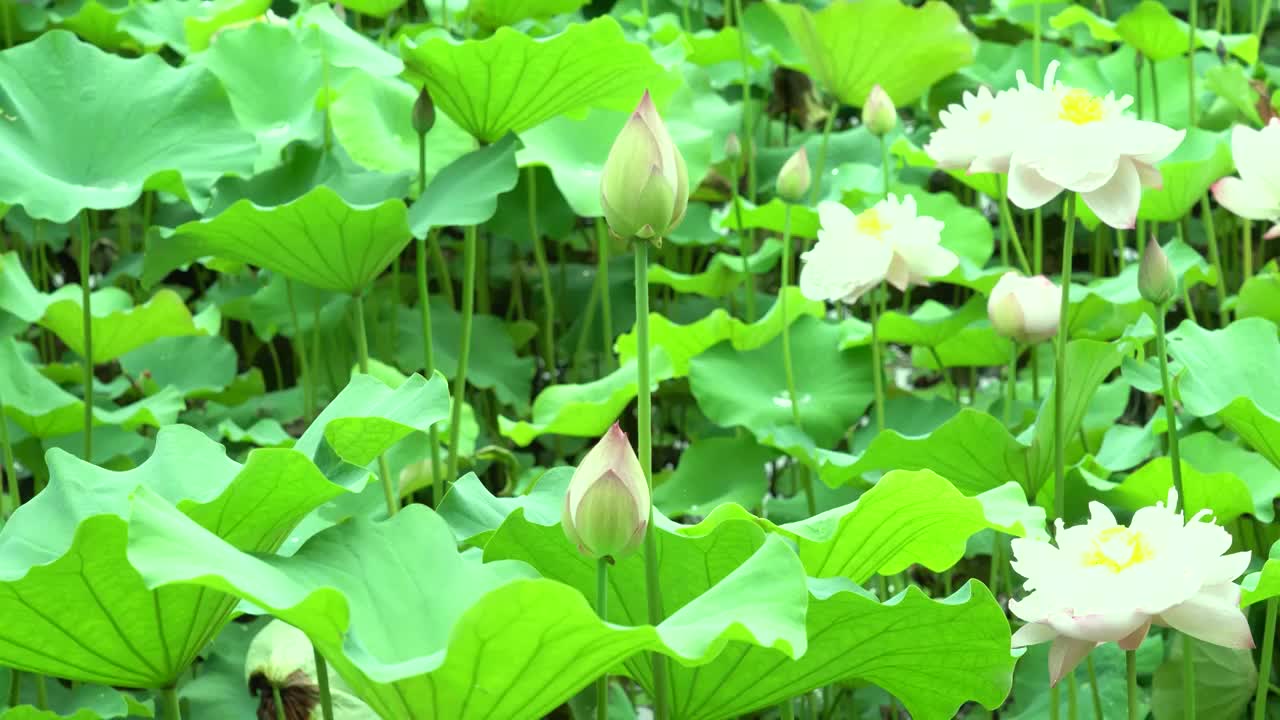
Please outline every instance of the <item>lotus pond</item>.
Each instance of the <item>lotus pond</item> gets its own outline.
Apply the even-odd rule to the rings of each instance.
[[[1275,637],[1280,591],[1280,224],[1280,52],[1270,0],[918,1],[590,0],[0,0],[0,720],[426,720],[989,719],[1280,719]]]

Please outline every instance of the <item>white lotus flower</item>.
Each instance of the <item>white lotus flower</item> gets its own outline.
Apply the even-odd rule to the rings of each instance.
[[[1226,177],[1213,184],[1212,191],[1217,201],[1233,213],[1246,219],[1275,221],[1280,220],[1280,118],[1272,118],[1268,125],[1260,130],[1237,125],[1232,130],[1232,153],[1240,177]],[[1280,236],[1280,224],[1276,224],[1263,236],[1269,239]]]
[[[861,295],[886,280],[902,291],[910,284],[922,284],[929,278],[945,275],[958,265],[958,256],[940,245],[943,223],[931,217],[917,215],[916,200],[909,195],[900,200],[891,193],[886,199],[856,215],[844,205],[830,201],[819,203],[820,228],[816,245],[802,256],[805,263],[800,275],[800,287],[804,295],[812,300],[855,302]]]
[[[1014,648],[1053,641],[1049,658],[1051,682],[1056,684],[1098,644],[1115,641],[1125,651],[1138,648],[1152,624],[1173,628],[1203,641],[1231,648],[1253,648],[1248,622],[1239,608],[1240,587],[1232,581],[1247,570],[1249,552],[1222,555],[1231,545],[1231,535],[1216,523],[1200,521],[1207,511],[1201,511],[1184,524],[1182,512],[1174,512],[1177,494],[1171,489],[1166,503],[1138,510],[1129,526],[1119,525],[1108,508],[1097,502],[1090,503],[1091,516],[1087,524],[1066,529],[1058,519],[1055,543],[1025,539],[1012,540],[1013,569],[1026,578],[1025,587],[1032,592],[1021,601],[1010,600],[1010,611],[1028,623],[1013,635]]]
[[[1021,343],[1034,343],[1044,341],[1056,335],[1060,320],[1060,288],[1044,276],[1024,277],[1016,272],[1010,271],[1003,274],[990,293],[988,301],[989,319],[998,333]]]
[[[933,132],[924,149],[935,161],[938,167],[943,169],[966,168],[970,173],[987,172],[1008,172],[1010,158],[1026,128],[1025,124],[1018,121],[1021,116],[1018,105],[1022,99],[1017,90],[1004,90],[994,95],[984,85],[975,93],[967,91],[962,95],[962,103],[951,104],[939,114],[940,128]]]
[[[1020,137],[1009,161],[1008,199],[1023,209],[1039,208],[1065,190],[1076,192],[1102,221],[1115,228],[1133,228],[1144,187],[1161,187],[1162,179],[1154,164],[1167,157],[1181,142],[1186,133],[1154,122],[1138,120],[1123,114],[1133,100],[1129,95],[1118,99],[1111,92],[1102,98],[1055,81],[1058,62],[1054,60],[1047,69],[1043,88],[1034,87],[1020,71],[1016,121],[1025,124],[1026,134]]]

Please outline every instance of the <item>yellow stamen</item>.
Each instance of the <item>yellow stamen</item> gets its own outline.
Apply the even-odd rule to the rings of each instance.
[[[1071,89],[1060,99],[1060,106],[1059,117],[1075,124],[1082,125],[1101,120],[1103,116],[1103,104],[1102,100],[1081,89]]]
[[[879,238],[883,233],[889,229],[889,224],[883,221],[883,220],[875,208],[870,208],[859,214],[856,218],[856,225],[857,229],[860,233],[873,236]]]
[[[992,118],[992,112],[989,108],[980,112],[977,119],[979,125],[984,125],[990,122]]]
[[[1088,566],[1098,566],[1105,567],[1116,573],[1151,559],[1154,555],[1154,551],[1143,535],[1124,526],[1115,526],[1100,531],[1093,539],[1091,549],[1085,553],[1084,564]]]

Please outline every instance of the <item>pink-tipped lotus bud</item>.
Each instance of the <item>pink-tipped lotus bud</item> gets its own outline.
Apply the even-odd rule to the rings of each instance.
[[[646,91],[640,103],[622,129],[611,148],[603,169],[601,184],[601,205],[612,234],[623,239],[640,238],[660,243],[661,238],[676,228],[683,219],[688,201],[689,189],[685,162]]]
[[[571,478],[562,513],[562,526],[567,537],[583,554],[595,559],[606,558],[616,561],[640,548],[647,528],[651,504],[649,487],[642,469],[625,433],[616,422],[606,434],[584,457]]]
[[[1138,287],[1141,296],[1158,307],[1168,302],[1176,294],[1177,282],[1167,256],[1155,239],[1151,237],[1146,247],[1138,273]]]
[[[780,171],[776,183],[776,190],[778,195],[789,202],[801,202],[811,186],[811,172],[805,149],[802,147],[785,162]]]
[[[988,312],[991,323],[999,334],[1020,343],[1037,343],[1051,338],[1058,333],[1061,289],[1044,276],[1024,277],[1010,270],[1001,277],[991,292],[988,302]]]
[[[874,136],[881,137],[892,131],[896,126],[898,118],[896,108],[892,100],[878,83],[871,90],[862,110],[862,122]]]
[[[433,101],[425,84],[413,106],[412,113],[412,127],[419,136],[425,136],[433,127],[435,120],[435,110]]]

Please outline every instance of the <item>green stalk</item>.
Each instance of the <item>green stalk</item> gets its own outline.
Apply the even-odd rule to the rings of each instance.
[[[1255,32],[1261,42],[1262,35],[1265,33],[1268,22],[1272,4],[1271,0],[1263,0],[1262,10],[1258,17]]]
[[[1194,720],[1197,716],[1196,687],[1196,680],[1194,664],[1192,653],[1194,645],[1193,639],[1189,635],[1182,633],[1182,649],[1183,653],[1182,664],[1184,698],[1183,717],[1189,720]]]
[[[1063,518],[1066,504],[1065,471],[1066,442],[1064,420],[1066,368],[1066,348],[1068,337],[1068,315],[1077,196],[1071,192],[1066,199],[1064,214],[1065,229],[1062,261],[1059,328],[1056,340],[1054,391],[1055,437],[1055,518]]]
[[[273,683],[271,686],[274,708],[275,708],[276,720],[286,720],[286,716],[283,702],[279,688]]]
[[[1252,220],[1245,219],[1242,224],[1242,275],[1241,286],[1253,276]]]
[[[1216,291],[1218,302],[1218,311],[1220,327],[1225,327],[1228,320],[1227,311],[1225,305],[1225,277],[1220,253],[1216,237],[1216,233],[1212,210],[1207,193],[1200,198],[1201,214],[1205,229],[1210,257],[1210,261],[1218,276]]]
[[[1178,496],[1179,505],[1185,507],[1185,498],[1183,491],[1175,404],[1169,377],[1166,344],[1166,305],[1156,307],[1156,328],[1157,354],[1159,361],[1165,409],[1166,413],[1169,454],[1172,467],[1173,482]]]
[[[21,683],[23,673],[15,669],[11,669],[10,674],[7,701],[7,706],[11,708],[16,707],[20,701]],[[1265,687],[1265,683],[1261,683],[1259,687]]]
[[[878,331],[878,323],[880,312],[880,296],[887,293],[883,280],[878,287],[872,291],[870,302],[871,344],[874,399],[874,415],[877,431],[882,432],[885,426],[884,415],[885,393],[883,379],[883,363]]]
[[[1050,720],[1059,720],[1060,714],[1060,693],[1061,684],[1050,687],[1050,701],[1049,714]]]
[[[1270,681],[1276,627],[1278,600],[1275,596],[1266,601],[1265,625],[1262,648],[1259,660],[1259,670],[1253,715],[1253,720],[1266,720],[1267,700],[1267,691]]]
[[[748,266],[748,261],[753,249],[753,239],[744,230],[744,223],[742,217],[742,211],[741,198],[738,193],[738,181],[741,171],[741,158],[733,161],[734,171],[734,180],[731,198],[734,208],[734,212],[740,246],[740,253],[743,259],[743,268],[746,279],[746,321],[750,323],[756,321],[756,286],[754,277]]]
[[[960,405],[961,401],[960,388],[954,381],[949,374],[936,347],[931,345],[928,348],[931,355],[945,384],[950,388],[951,394],[956,405]]]
[[[362,292],[356,292],[354,297],[355,331],[357,347],[357,354],[360,373],[369,374],[369,356],[364,304]],[[392,476],[385,455],[379,455],[379,471],[383,488],[385,501],[389,516],[393,516],[399,511],[399,501],[398,482]]]
[[[453,288],[453,284],[449,269],[439,242],[438,233],[428,233],[428,245],[432,262],[435,267],[439,289],[445,297],[448,306],[452,309],[457,307]]]
[[[1189,5],[1188,28],[1188,65],[1189,123],[1191,127],[1195,127],[1197,123],[1197,111],[1196,78],[1194,59],[1195,58],[1196,42],[1198,0],[1190,0]],[[1153,77],[1155,71],[1153,66]]]
[[[326,660],[320,652],[313,648],[314,661],[316,666],[317,678],[322,714],[322,720],[334,720],[334,715],[329,676]]]
[[[0,17],[3,21],[3,36],[5,49],[13,46],[14,42],[12,24],[12,19],[8,10],[0,10]]]
[[[792,253],[791,248],[790,227],[791,207],[789,203],[785,205],[784,220],[781,284],[778,300],[781,313],[784,368],[792,417],[797,428],[803,428],[794,378],[790,338],[789,316],[787,304],[788,288],[791,278]]]
[[[1160,122],[1161,113],[1160,108],[1158,78],[1156,70],[1156,65],[1154,60],[1147,58],[1150,75],[1153,105],[1153,118],[1155,122]],[[1139,242],[1138,245],[1140,252],[1145,245],[1145,242]]]
[[[424,348],[424,374],[429,380],[434,376],[433,339],[432,324],[427,281],[427,259],[428,251],[426,239],[416,239],[416,269],[418,294],[420,306]],[[439,443],[437,426],[433,423],[428,429],[428,439],[431,465],[432,491],[432,507],[437,507],[442,499],[440,470]],[[430,232],[433,236],[437,230],[433,228]]]
[[[1037,275],[1043,274],[1043,214],[1041,208],[1037,208],[1032,212],[1033,222],[1033,251],[1032,264],[1033,272]]]
[[[648,258],[649,243],[643,239],[634,243],[635,306],[637,347],[637,411],[639,458],[646,481],[652,491],[652,449],[649,318]],[[647,612],[649,624],[656,627],[664,617],[658,562],[657,531],[653,523],[653,506],[649,510],[649,531],[645,533],[644,550],[646,574]],[[665,656],[656,652],[651,654],[654,683],[655,717],[659,720],[669,720],[668,695],[668,670]]]
[[[84,459],[88,462],[92,462],[93,389],[94,371],[91,320],[90,258],[92,246],[88,210],[82,210],[80,224],[81,246],[79,256],[79,273],[82,292],[83,354],[84,410]]]
[[[448,457],[448,468],[443,481],[443,488],[445,492],[456,477],[458,468],[458,450],[460,438],[462,407],[464,403],[472,330],[472,323],[474,311],[475,291],[477,228],[472,224],[465,229],[464,240],[464,269],[462,295],[462,329],[458,354],[457,371],[454,384],[449,432]],[[436,497],[443,498],[443,492]]]
[[[747,184],[747,197],[754,203],[756,195],[756,177],[754,119],[751,106],[752,102],[748,41],[743,20],[742,0],[730,0],[736,24],[739,31],[739,56],[743,70],[741,81],[743,110],[742,124],[743,132],[741,137],[742,157],[746,162]]]
[[[816,205],[820,195],[823,180],[825,176],[825,168],[828,151],[829,139],[839,107],[839,101],[834,101],[831,106],[824,125],[820,147],[815,166],[814,179],[810,193],[809,204]],[[885,145],[883,136],[880,140],[883,149]],[[887,153],[882,153],[883,157],[887,157]]]
[[[161,704],[163,711],[161,716],[162,720],[181,720],[181,710],[178,693],[175,687],[168,687],[161,690]]]
[[[608,571],[609,559],[601,557],[597,562],[597,612],[602,621],[607,622],[608,580]],[[596,720],[608,720],[608,673],[601,675],[596,682]]]
[[[1079,715],[1078,708],[1078,687],[1075,673],[1073,672],[1067,675],[1067,690],[1068,694],[1067,705],[1067,714],[1068,720],[1077,720]]]
[[[779,704],[780,715],[783,720],[794,720],[795,716],[794,711],[794,706],[793,698],[789,697]]]
[[[21,506],[21,492],[16,470],[16,465],[13,454],[3,400],[0,398],[0,446],[3,452],[4,471],[7,481],[10,500],[10,515]]]
[[[1127,697],[1128,720],[1140,720],[1138,711],[1139,699],[1139,691],[1137,681],[1137,669],[1136,650],[1125,651],[1126,661],[1126,671],[1128,692]]]
[[[35,675],[36,687],[36,706],[38,710],[48,710],[48,698],[46,677],[43,675]]]
[[[1004,413],[1004,422],[1006,426],[1011,426],[1013,407],[1016,401],[1016,387],[1017,365],[1019,350],[1017,343],[1015,341],[1012,345],[1006,381],[1006,395]]]
[[[1036,74],[1035,79],[1035,83],[1040,83],[1043,76],[1043,69],[1041,63],[1041,47],[1042,25],[1042,18],[1040,2],[1033,2],[1033,45],[1032,49],[1033,59],[1033,65]]]
[[[1007,232],[1010,243],[1014,249],[1023,273],[1028,276],[1032,275],[1032,268],[1025,254],[1012,215],[1008,201],[1004,176],[996,175],[999,191],[1000,215],[1001,227]]]
[[[540,278],[543,302],[544,322],[542,330],[543,358],[547,372],[554,378],[556,371],[554,336],[555,300],[546,253],[538,227],[536,192],[536,176],[534,167],[529,165],[526,169],[528,227]]]
[[[316,394],[315,381],[309,370],[308,355],[299,320],[292,280],[286,277],[285,281],[288,305],[295,334],[292,340],[292,345],[298,357],[299,367],[303,378],[304,404],[305,416],[309,422],[314,416],[316,403]]]
[[[1094,660],[1092,654],[1086,656],[1086,666],[1089,678],[1094,715],[1095,720],[1106,720],[1104,713]]]
[[[598,266],[597,275],[601,284],[601,309],[603,348],[603,354],[608,364],[612,366],[614,336],[613,332],[609,277],[609,262],[610,256],[609,237],[603,217],[596,217],[595,223],[598,251]]]

